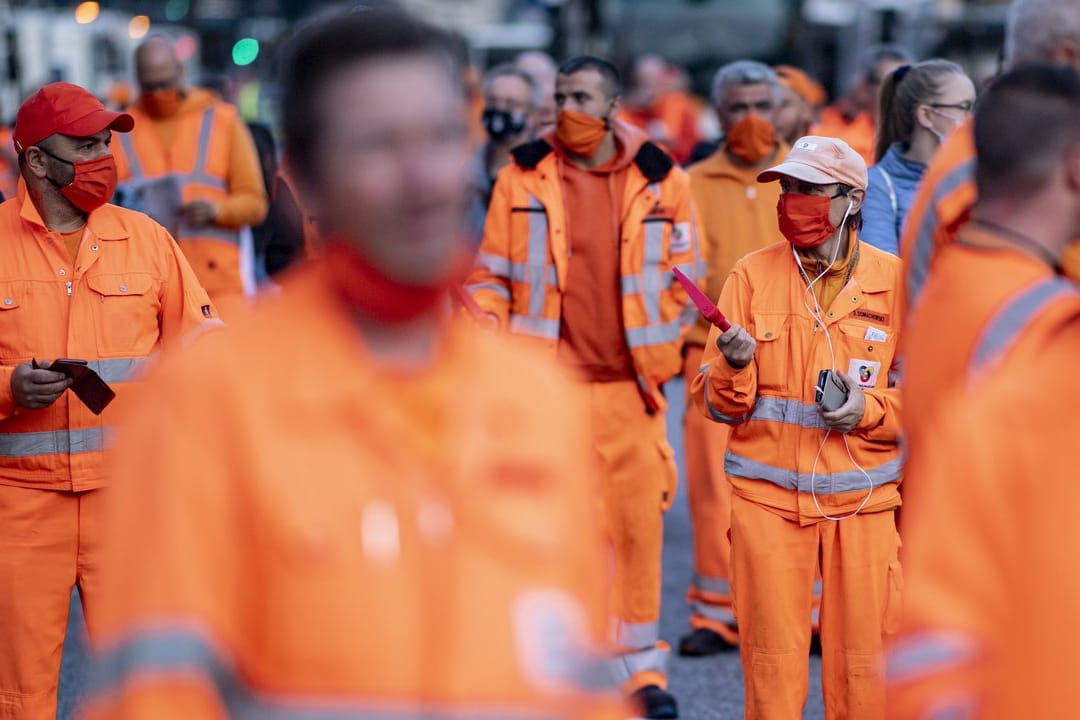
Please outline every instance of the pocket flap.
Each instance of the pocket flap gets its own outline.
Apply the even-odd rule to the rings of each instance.
[[[95,292],[103,296],[119,296],[142,295],[150,291],[153,285],[153,280],[149,275],[141,274],[116,274],[114,275],[101,275],[86,277],[87,284]]]
[[[22,294],[21,288],[11,285],[0,285],[0,311],[18,308],[20,304],[20,297]]]
[[[783,335],[788,322],[788,314],[768,313],[754,314],[754,337],[757,342],[771,342],[776,340]]]

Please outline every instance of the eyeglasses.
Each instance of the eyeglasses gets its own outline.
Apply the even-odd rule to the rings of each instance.
[[[974,111],[975,103],[971,101],[964,101],[966,102],[956,104],[934,103],[928,103],[927,106],[936,109],[954,109],[959,110],[965,113],[970,113]]]

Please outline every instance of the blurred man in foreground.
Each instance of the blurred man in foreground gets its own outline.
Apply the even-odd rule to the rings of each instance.
[[[108,204],[118,180],[109,147],[113,134],[132,130],[132,116],[108,111],[86,89],[66,83],[52,83],[32,95],[18,111],[14,145],[25,188],[0,206],[0,403],[0,718],[7,720],[55,720],[58,677],[73,585],[79,588],[91,636],[97,635],[101,596],[101,539],[106,524],[102,503],[110,483],[108,442],[136,391],[134,382],[154,355],[179,344],[190,331],[220,324],[210,301],[171,236],[148,216]],[[109,406],[93,410],[74,394],[70,362],[66,373],[51,369],[58,358],[85,362],[117,395]]]
[[[89,718],[356,718],[481,717],[624,718],[592,670],[603,621],[600,539],[594,513],[582,406],[551,364],[507,348],[491,333],[453,319],[446,293],[467,270],[465,177],[470,148],[464,101],[444,34],[397,12],[369,10],[329,16],[306,27],[292,41],[282,84],[285,145],[305,202],[320,218],[326,253],[282,280],[282,290],[233,328],[162,367],[120,441],[117,488],[109,514],[96,678],[88,706]]]
[[[956,277],[959,265],[993,288],[1016,277],[1021,285],[984,326],[965,367],[930,413],[910,423],[922,449],[908,467],[919,482],[907,497],[904,521],[907,582],[904,629],[889,656],[890,718],[1062,718],[1075,716],[1080,697],[1075,681],[1080,645],[1080,576],[1074,556],[1080,533],[1065,511],[1080,499],[1075,480],[1080,457],[1073,418],[1080,401],[1080,384],[1073,379],[1080,354],[1080,293],[1073,283],[1058,277],[1065,250],[1080,233],[1080,77],[1070,68],[1027,65],[998,79],[980,102],[974,122],[978,200],[973,220],[938,258],[915,325],[924,322],[937,282]],[[985,320],[986,314],[978,305],[987,292],[969,282],[968,298],[958,293],[942,322],[956,333],[964,310]]]

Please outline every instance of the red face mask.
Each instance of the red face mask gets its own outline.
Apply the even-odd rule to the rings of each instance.
[[[796,248],[803,249],[820,246],[836,233],[837,228],[829,219],[832,198],[825,196],[785,193],[780,196],[777,208],[779,228],[784,237]]]
[[[183,100],[182,91],[178,88],[169,88],[142,93],[142,104],[147,113],[154,117],[162,118],[169,117],[177,113]]]
[[[751,165],[756,165],[772,152],[776,144],[774,127],[771,122],[755,114],[751,113],[731,128],[727,136],[727,145],[731,152]]]
[[[374,266],[346,241],[330,239],[326,242],[326,260],[333,284],[348,307],[379,322],[392,325],[406,323],[434,310],[445,299],[452,286],[463,281],[471,264],[464,254],[461,261],[453,263],[450,269],[438,280],[420,285],[407,284],[388,277]]]
[[[59,157],[39,147],[45,153],[56,160],[72,166],[74,170],[73,180],[68,185],[62,185],[46,175],[49,181],[60,190],[61,194],[80,210],[86,213],[92,212],[113,198],[118,182],[117,168],[113,156],[109,154],[93,160],[72,162]]]

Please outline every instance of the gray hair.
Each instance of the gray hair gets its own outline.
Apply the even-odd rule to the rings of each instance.
[[[526,83],[530,93],[530,104],[532,109],[539,108],[543,103],[543,89],[533,76],[513,64],[505,63],[496,66],[487,71],[483,77],[482,86],[485,95],[489,92],[492,84],[499,77],[515,77]]]
[[[1010,8],[1006,22],[1005,57],[1008,66],[1020,64],[1050,61],[1052,52],[1061,43],[1065,41],[1080,43],[1080,3],[1076,0],[1016,0]]]
[[[711,93],[711,100],[714,107],[718,108],[722,106],[731,87],[744,85],[765,84],[771,86],[774,101],[778,106],[781,101],[781,88],[777,74],[772,68],[760,62],[749,60],[740,60],[728,64],[720,68],[716,73],[713,79]]]

